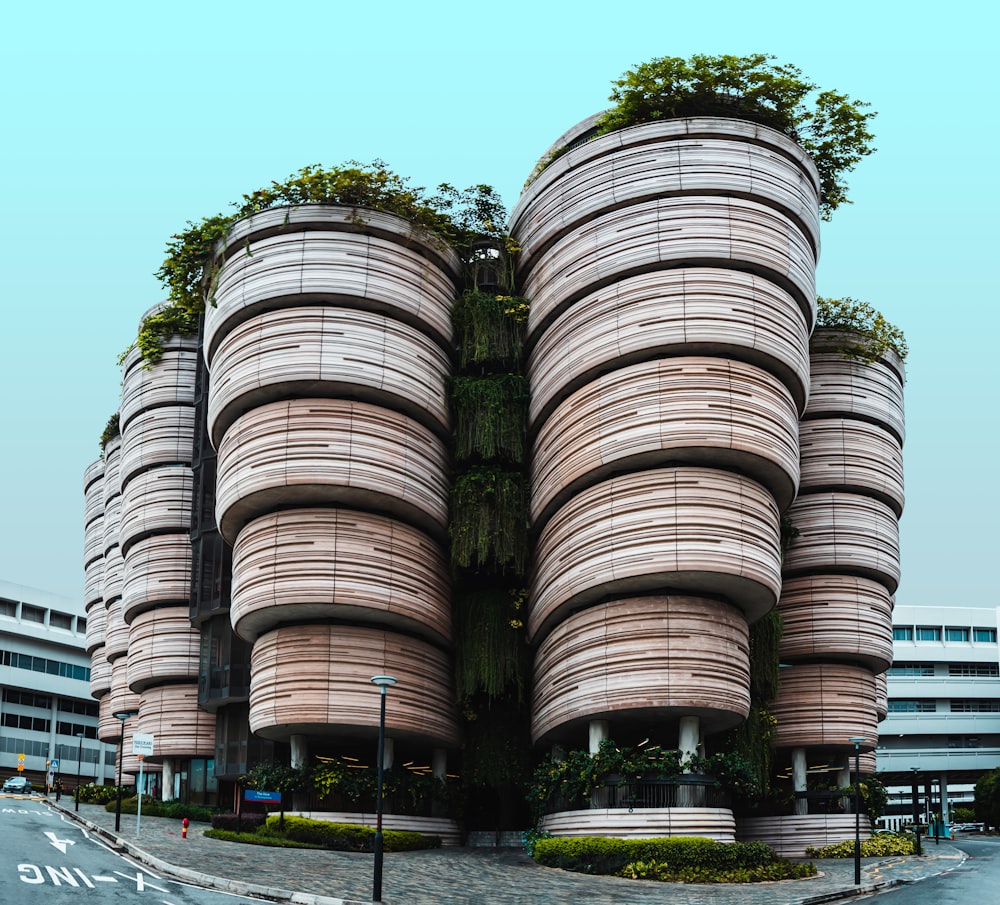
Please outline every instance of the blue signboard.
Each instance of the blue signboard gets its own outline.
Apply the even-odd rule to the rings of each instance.
[[[246,789],[244,793],[244,800],[250,802],[256,802],[281,803],[281,792]]]

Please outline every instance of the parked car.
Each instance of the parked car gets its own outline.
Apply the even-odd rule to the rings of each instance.
[[[26,777],[20,776],[12,776],[5,781],[2,788],[2,792],[25,793],[30,792],[32,788],[32,784]]]
[[[983,832],[985,826],[981,823],[962,823],[960,824],[951,824],[951,832]]]

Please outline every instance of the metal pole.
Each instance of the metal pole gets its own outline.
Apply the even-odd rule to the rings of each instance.
[[[138,838],[140,834],[141,824],[141,811],[143,788],[143,774],[144,758],[140,754],[139,763],[139,777],[137,787],[137,814],[136,837]]]
[[[383,774],[386,698],[386,685],[381,685],[380,690],[380,716],[378,742],[377,767],[377,814],[376,833],[374,843],[374,863],[373,902],[382,903],[383,846],[382,826],[383,806]]]
[[[919,769],[916,767],[911,768],[913,774],[912,789],[912,804],[915,840],[915,852],[917,856],[922,855],[921,838],[920,827],[921,813],[919,797]]]
[[[124,726],[125,718],[121,718],[120,723],[121,727],[120,732],[117,783],[115,822],[115,833],[120,832],[120,827],[122,792],[121,786],[122,776],[122,768],[124,737]]]
[[[82,746],[83,734],[78,733],[78,768],[75,795],[75,811],[78,812],[79,808],[79,793],[82,776]]]
[[[860,788],[860,744],[856,742],[855,747],[855,838],[854,861],[854,885],[861,885],[861,854],[860,831],[860,807],[861,803]]]

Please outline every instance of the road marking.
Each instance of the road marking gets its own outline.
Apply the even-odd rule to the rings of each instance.
[[[74,868],[74,871],[78,874],[85,885],[89,888],[95,888],[94,884],[91,881],[83,871],[79,868]]]
[[[118,871],[114,871],[119,876],[129,880],[133,880],[136,884],[137,888],[137,892],[143,892],[147,887],[165,893],[168,891],[151,883],[147,883],[141,871],[132,876]]]
[[[99,882],[118,882],[117,878],[109,876],[99,875],[92,875],[92,880]]]
[[[59,839],[54,832],[46,832],[45,834],[50,840],[52,845],[56,847],[62,854],[66,854],[67,850],[67,846],[71,846],[75,844],[74,840]]]
[[[65,880],[67,884],[73,887],[80,887],[76,879],[71,873],[69,868],[56,868],[46,865],[45,869],[54,886],[62,886],[61,880]]]

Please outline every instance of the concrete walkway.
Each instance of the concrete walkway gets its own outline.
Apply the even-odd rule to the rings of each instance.
[[[810,879],[733,886],[721,885],[668,884],[581,875],[537,866],[523,851],[510,849],[446,849],[385,855],[382,901],[388,905],[457,905],[462,902],[495,905],[731,905],[819,905],[930,877],[961,864],[966,855],[950,843],[926,848],[924,856],[863,860],[862,886],[854,887],[852,859],[816,861],[822,876]],[[50,799],[47,803],[164,875],[241,894],[306,905],[356,905],[371,902],[373,856],[364,854],[240,845],[204,837],[205,824],[191,824],[186,840],[182,838],[180,820],[144,816],[137,836],[135,815],[121,815],[121,833],[114,834],[114,816],[101,806],[80,804],[79,814],[74,814],[72,801],[64,798],[58,805]]]

